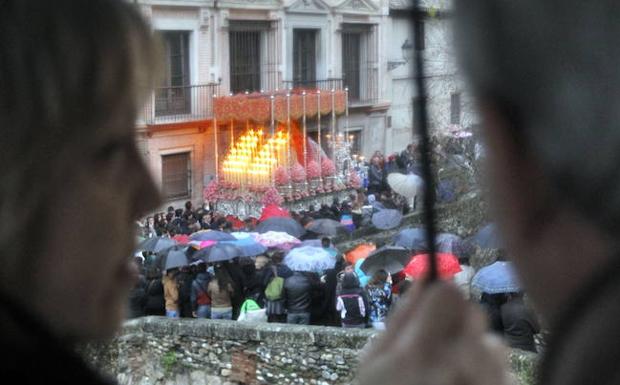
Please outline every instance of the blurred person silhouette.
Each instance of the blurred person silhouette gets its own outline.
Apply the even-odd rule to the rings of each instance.
[[[620,119],[620,43],[620,8],[617,1],[607,0],[592,2],[548,0],[544,1],[456,0],[454,9],[456,46],[462,66],[478,106],[487,153],[485,158],[492,211],[526,291],[551,332],[538,374],[540,385],[619,384],[620,330],[620,262],[616,245],[620,216],[620,185],[618,175],[620,168],[620,131],[617,126]],[[361,362],[361,384],[501,384],[506,383],[505,358],[484,332],[484,317],[450,285],[433,284],[413,292],[388,324],[388,330]]]
[[[0,270],[0,348],[9,353],[0,365],[3,378],[19,378],[20,383],[63,383],[100,384],[108,382],[82,361],[72,350],[75,344],[113,336],[125,317],[128,294],[138,276],[131,257],[136,235],[134,221],[159,205],[158,190],[149,176],[135,142],[135,120],[152,80],[152,67],[158,57],[152,43],[150,30],[135,7],[124,1],[102,0],[59,0],[52,2],[29,0],[0,0],[0,161],[4,165],[0,170],[0,259],[2,266]],[[37,228],[37,242],[32,242],[32,228]]]

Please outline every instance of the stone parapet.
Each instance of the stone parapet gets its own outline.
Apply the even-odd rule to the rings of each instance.
[[[254,384],[307,384],[320,385],[353,383],[361,349],[378,334],[373,330],[345,329],[330,327],[306,326],[279,324],[250,324],[228,321],[183,319],[175,320],[162,317],[146,317],[126,322],[120,334],[111,342],[86,346],[80,350],[94,366],[117,379],[120,384],[213,385]],[[533,384],[536,355],[513,350],[509,360],[518,384],[526,385]]]

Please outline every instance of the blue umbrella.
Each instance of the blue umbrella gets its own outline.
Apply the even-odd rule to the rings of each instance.
[[[207,247],[195,252],[193,256],[194,260],[199,258],[209,263],[220,262],[231,260],[234,258],[244,256],[244,252],[238,247],[230,243],[223,242]]]
[[[516,292],[521,291],[521,286],[519,282],[518,277],[511,263],[503,261],[498,261],[481,269],[480,269],[472,279],[472,286],[477,288],[482,292],[493,294]]]
[[[233,241],[223,241],[219,244],[229,244],[238,247],[243,252],[242,256],[247,257],[255,256],[263,254],[267,251],[267,247],[266,247],[261,244],[257,242],[252,238],[248,237],[249,238],[244,238]]]
[[[137,246],[136,251],[145,251],[154,253],[158,253],[177,244],[174,240],[166,237],[153,237],[143,241]]]
[[[298,222],[291,218],[287,217],[272,217],[262,221],[256,228],[257,233],[265,233],[269,231],[284,232],[294,237],[299,238],[303,235],[306,231]]]
[[[190,235],[190,240],[195,241],[206,241],[210,240],[215,241],[234,241],[237,239],[233,235],[221,231],[211,230],[204,230],[196,232]]]
[[[372,217],[372,222],[375,227],[379,229],[387,230],[395,228],[401,224],[402,218],[402,214],[399,210],[393,209],[384,209],[375,213]]]
[[[420,251],[424,251],[428,250],[426,238],[426,233],[425,229],[421,228],[409,228],[401,231],[394,237],[393,241],[396,246],[404,247],[410,250]]]
[[[471,242],[477,245],[483,249],[498,249],[502,247],[498,232],[495,224],[490,223],[483,227],[471,238]]]

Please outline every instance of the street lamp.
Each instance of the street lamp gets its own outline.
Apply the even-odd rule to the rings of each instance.
[[[414,48],[414,45],[407,38],[401,46],[402,55],[402,59],[400,60],[388,61],[388,72],[400,66],[408,63]]]

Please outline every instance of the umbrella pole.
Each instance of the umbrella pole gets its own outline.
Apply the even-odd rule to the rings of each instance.
[[[427,239],[429,250],[429,268],[428,279],[429,283],[437,280],[438,276],[436,248],[435,245],[435,236],[436,232],[434,207],[435,199],[435,194],[431,168],[431,152],[429,140],[427,108],[427,99],[424,68],[424,61],[423,52],[419,44],[419,37],[416,32],[421,31],[425,14],[420,5],[420,0],[414,0],[414,35],[416,44],[414,52],[415,68],[416,77],[415,77],[418,96],[417,103],[417,108],[419,112],[417,122],[414,122],[414,131],[417,124],[419,129],[421,144],[422,171],[425,184],[424,199],[424,214],[427,231]]]

